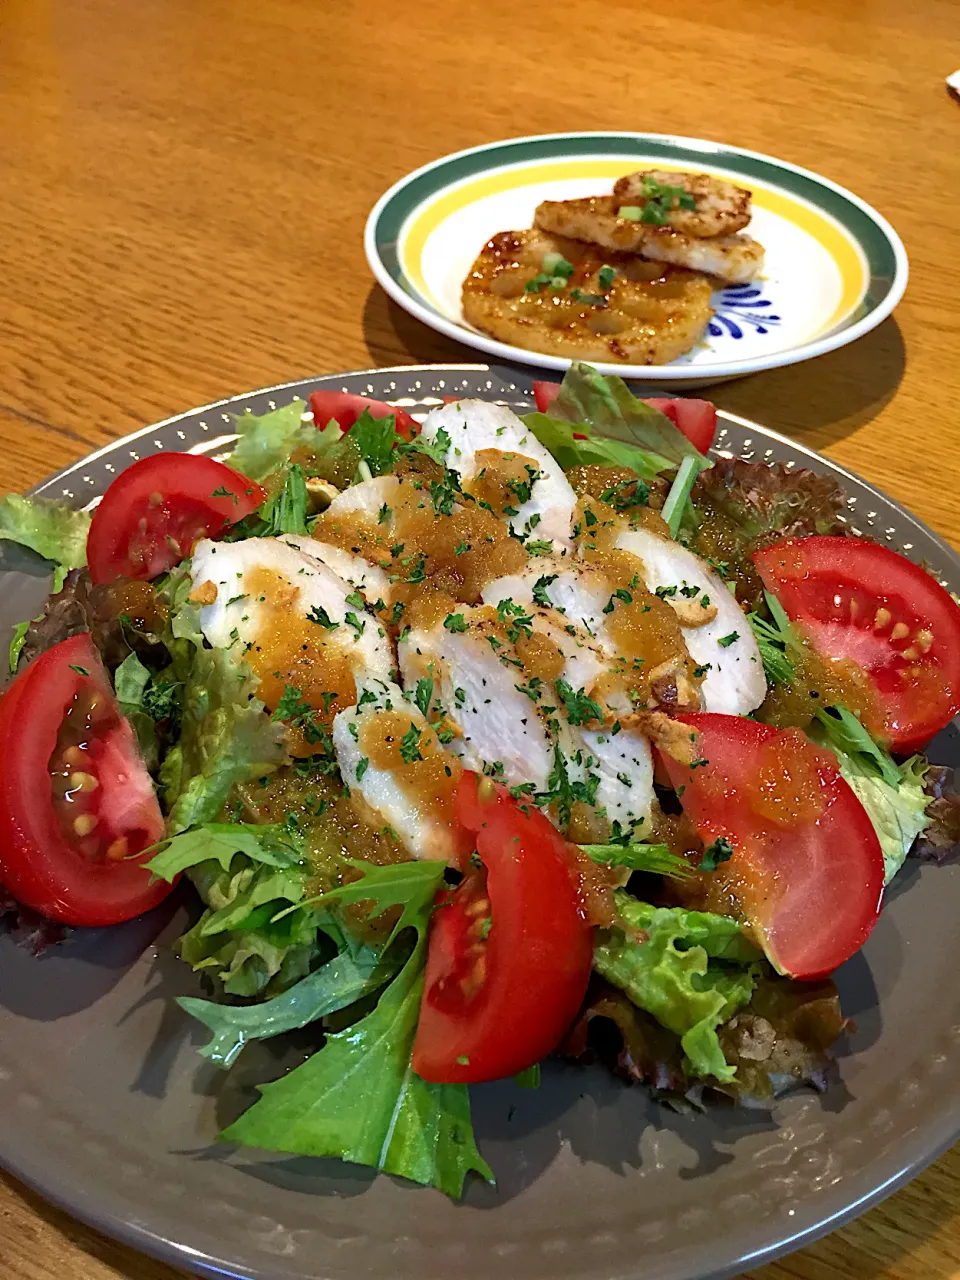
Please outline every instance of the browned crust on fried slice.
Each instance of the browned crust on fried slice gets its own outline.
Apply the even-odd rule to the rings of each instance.
[[[535,229],[499,233],[484,246],[463,285],[463,312],[468,323],[497,340],[529,350],[568,359],[643,365],[667,363],[690,350],[702,337],[712,311],[710,303],[712,284],[703,274],[641,260],[634,255],[603,252],[592,245],[550,235]],[[547,288],[531,294],[524,286],[541,271],[545,253],[558,252],[576,268],[563,290]],[[613,282],[605,289],[597,275],[604,265],[614,268]],[[603,300],[600,304],[576,299],[576,291]]]

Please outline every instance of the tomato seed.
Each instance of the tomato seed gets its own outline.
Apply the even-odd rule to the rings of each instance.
[[[477,789],[477,798],[482,803],[489,803],[496,797],[496,790],[495,785],[489,777],[483,777],[478,780]]]
[[[70,790],[77,790],[81,792],[88,793],[96,790],[99,785],[98,779],[90,773],[82,772],[75,772],[70,774],[68,781],[68,786]]]
[[[884,607],[879,607],[876,612],[874,622],[874,630],[880,630],[888,626],[892,619],[890,611]]]
[[[64,765],[67,769],[74,769],[86,762],[83,753],[79,747],[75,746],[71,746],[64,751],[62,757]]]
[[[127,838],[124,835],[114,840],[106,849],[106,857],[110,860],[118,861],[127,857],[129,852],[129,846]]]
[[[84,837],[92,833],[97,824],[97,818],[91,814],[82,814],[73,820],[73,826],[74,830],[78,836]]]
[[[909,627],[902,622],[897,622],[894,626],[891,635],[892,640],[897,640],[905,638],[909,633]]]

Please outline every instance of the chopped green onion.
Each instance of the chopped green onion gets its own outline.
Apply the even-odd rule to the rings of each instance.
[[[696,208],[696,202],[693,196],[682,188],[660,184],[648,177],[643,180],[642,193],[647,202],[642,206],[624,206],[619,209],[618,217],[650,225],[663,226],[668,224],[670,212],[676,208],[692,210]]]
[[[668,210],[654,200],[650,200],[644,205],[640,220],[643,223],[648,225],[663,226],[668,224]]]
[[[542,288],[550,283],[551,276],[541,271],[532,279],[526,282],[524,288],[525,292],[535,293],[540,291]]]
[[[574,288],[571,292],[571,296],[574,300],[600,307],[607,307],[608,301],[604,295],[600,294],[590,293],[582,291],[578,288]]]
[[[558,252],[552,251],[545,254],[542,263],[542,271],[550,276],[555,277],[569,278],[575,272],[575,267]]]
[[[643,179],[642,187],[644,195],[648,201],[656,201],[667,209],[678,207],[684,209],[695,209],[696,203],[694,197],[683,188],[657,183],[652,177],[648,176]]]
[[[605,265],[600,268],[598,275],[598,280],[601,288],[608,289],[612,286],[616,273],[615,269],[611,266]]]

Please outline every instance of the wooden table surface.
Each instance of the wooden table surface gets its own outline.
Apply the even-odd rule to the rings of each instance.
[[[377,195],[405,172],[449,151],[518,134],[575,130],[649,130],[708,137],[763,151],[824,173],[876,205],[902,233],[911,261],[911,285],[895,316],[850,349],[716,389],[717,403],[786,432],[864,474],[960,546],[958,297],[960,293],[960,106],[946,95],[943,78],[960,64],[956,0],[729,0],[724,6],[677,0],[666,6],[553,1],[381,0],[3,0],[0,17],[0,489],[19,489],[119,435],[183,409],[255,387],[318,373],[403,363],[475,359],[470,350],[430,332],[393,305],[372,281],[362,255],[361,226]],[[754,1273],[754,1280],[937,1280],[960,1275],[960,1147],[880,1207],[804,1252]],[[178,1273],[99,1237],[9,1179],[0,1181],[0,1275],[6,1280],[169,1280]]]

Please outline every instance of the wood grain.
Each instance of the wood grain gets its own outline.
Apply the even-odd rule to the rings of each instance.
[[[824,173],[876,204],[902,232],[911,259],[912,283],[897,315],[851,349],[717,389],[717,403],[793,435],[867,476],[960,544],[958,299],[960,289],[960,109],[942,86],[958,57],[956,0],[732,1],[721,7],[680,0],[656,9],[629,0],[600,6],[580,0],[487,0],[481,7],[462,0],[353,0],[331,5],[301,0],[4,0],[0,16],[0,488],[19,489],[120,434],[177,411],[251,388],[315,373],[398,363],[473,358],[470,351],[419,326],[373,286],[362,256],[362,222],[378,194],[403,173],[448,151],[517,134],[582,129],[648,129],[715,138],[771,153]],[[754,1273],[754,1280],[937,1280],[960,1275],[960,1153],[956,1150],[881,1207],[805,1251]],[[9,1179],[0,1179],[0,1275],[18,1280],[171,1280],[177,1273],[88,1231]]]

